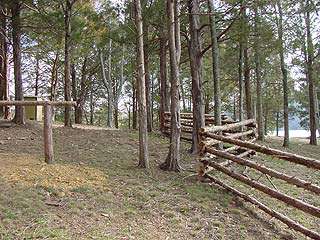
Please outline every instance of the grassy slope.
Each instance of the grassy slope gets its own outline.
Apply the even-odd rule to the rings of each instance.
[[[138,137],[136,132],[84,129],[68,129],[58,128],[54,130],[56,162],[54,167],[40,163],[42,156],[41,127],[28,125],[27,129],[21,128],[0,129],[0,239],[274,239],[291,238],[296,235],[250,206],[243,203],[218,187],[213,187],[200,183],[187,171],[179,174],[162,172],[156,166],[165,159],[168,145],[167,140],[154,134],[150,136],[150,157],[152,165],[151,176],[136,167],[138,151]],[[183,145],[183,166],[188,169],[193,168],[196,162],[187,152],[188,146]],[[314,148],[307,146],[298,146],[301,150],[320,155]],[[59,206],[46,206],[47,201],[59,203]],[[275,163],[281,167],[287,167]],[[320,177],[316,175],[318,182]]]

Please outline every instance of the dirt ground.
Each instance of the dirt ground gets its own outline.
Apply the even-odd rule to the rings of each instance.
[[[157,134],[150,134],[150,159],[152,168],[150,174],[136,167],[138,160],[138,134],[134,131],[115,130],[85,127],[69,128],[55,127],[54,132],[55,164],[48,166],[43,162],[42,126],[28,123],[26,127],[0,128],[0,239],[235,239],[303,239],[303,237],[290,230],[284,225],[269,217],[252,206],[239,200],[217,186],[211,186],[198,182],[192,171],[196,169],[196,159],[188,153],[189,145],[183,144],[182,164],[186,171],[180,173],[162,172],[157,166],[165,159],[168,149],[168,140]],[[313,182],[320,184],[320,176],[318,172],[308,173],[309,169],[299,168],[293,169],[272,159],[260,158],[267,163],[306,178],[312,178]],[[301,141],[297,141],[292,144],[291,151],[311,156],[319,159],[320,147],[312,147]],[[298,221],[316,229],[320,229],[320,220],[302,217],[301,213],[292,212]],[[307,193],[290,189],[278,182],[273,183],[300,196],[319,207],[320,203],[319,198],[311,198]],[[269,140],[268,145],[280,146],[280,142],[276,139]],[[286,213],[291,212],[278,204]],[[227,182],[234,183],[222,175]]]

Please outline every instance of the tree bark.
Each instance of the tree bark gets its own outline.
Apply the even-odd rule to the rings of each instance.
[[[254,44],[255,58],[255,65],[256,85],[256,90],[257,100],[256,104],[257,112],[258,134],[258,138],[261,142],[265,140],[264,129],[263,115],[262,98],[262,89],[261,72],[260,53],[261,55],[260,48],[260,37],[259,30],[260,32],[259,26],[260,22],[259,15],[259,9],[257,5],[257,3],[255,3],[254,10],[254,23],[255,33],[256,35]]]
[[[307,36],[307,70],[309,94],[309,112],[310,130],[311,134],[310,139],[310,144],[313,145],[317,145],[317,139],[316,135],[317,127],[317,118],[316,114],[315,97],[315,92],[314,71],[313,61],[314,57],[314,47],[312,37],[311,28],[310,9],[311,5],[310,0],[306,0],[305,13],[305,20]]]
[[[135,20],[137,31],[137,69],[138,77],[137,81],[138,85],[139,117],[139,162],[138,166],[140,167],[149,169],[148,146],[147,123],[146,95],[145,82],[144,56],[143,30],[143,21],[142,16],[141,5],[140,0],[134,0],[135,6]]]
[[[177,39],[177,35],[181,33],[179,32],[177,33],[178,30],[176,21],[180,20],[174,16],[179,13],[177,0],[167,0],[167,15],[169,16],[168,21],[168,34],[169,42],[170,64],[171,99],[171,128],[170,143],[169,152],[165,162],[160,165],[160,168],[164,170],[175,171],[181,171],[181,168],[179,164],[180,160],[180,137],[181,133],[180,116],[180,107],[179,84],[180,84],[179,77],[179,58],[180,38]]]
[[[6,30],[7,26],[7,22],[5,14],[4,14],[6,11],[5,7],[3,3],[1,3],[0,6],[0,26],[2,30],[1,29],[0,38],[0,101],[4,101],[9,100],[8,87],[8,53],[7,34]],[[9,112],[9,108],[6,106],[0,108],[0,117],[2,116],[6,119],[8,118]]]
[[[107,127],[112,128],[114,127],[113,115],[114,99],[114,94],[112,78],[111,72],[112,70],[112,58],[111,54],[112,50],[112,39],[109,39],[109,47],[108,60],[107,73],[106,71],[103,54],[101,50],[100,53],[100,60],[102,71],[103,82],[105,87],[106,87],[108,93],[107,100],[108,100],[107,107]]]
[[[23,99],[23,87],[22,83],[21,60],[21,6],[21,2],[18,0],[14,0],[11,7],[12,17],[12,25],[13,47],[13,53],[14,67],[15,89],[15,100],[18,101],[22,101]],[[25,124],[24,110],[24,106],[16,106],[15,109],[15,116],[13,121],[17,124]]]
[[[147,23],[144,23],[144,29],[143,33],[144,41],[144,63],[145,73],[145,77],[146,87],[145,85],[146,90],[147,118],[147,128],[148,132],[152,132],[152,117],[151,91],[151,82],[149,68],[149,45],[148,41],[149,41],[148,37],[149,33],[149,27]]]
[[[93,86],[91,86],[90,95],[90,125],[94,125],[94,110],[95,106],[94,101],[94,95]]]
[[[86,56],[83,62],[81,73],[80,88],[77,95],[75,99],[76,99],[77,104],[75,108],[75,123],[77,124],[81,124],[83,123],[84,109],[85,102],[89,87],[88,89],[88,86],[89,84],[87,80],[88,76],[87,75],[87,65],[88,59]]]
[[[132,84],[133,89],[132,87],[132,106],[133,104],[132,109],[132,127],[135,131],[137,128],[137,88],[136,90],[137,80],[135,76]]]
[[[283,115],[284,135],[283,146],[285,147],[289,147],[289,102],[288,98],[289,94],[288,83],[288,73],[287,68],[285,63],[284,50],[283,28],[283,14],[282,5],[280,0],[277,1],[277,2],[279,18],[277,22],[278,22],[278,37],[280,46],[279,49],[279,54],[280,58],[282,75],[283,91]]]
[[[71,0],[66,0],[64,10],[64,18],[65,42],[64,51],[65,55],[64,64],[64,97],[65,101],[71,101],[71,82],[70,78],[71,72],[71,40],[71,18],[72,6],[73,4],[69,1]],[[71,114],[71,107],[66,105],[65,109],[64,124],[67,127],[72,127]]]
[[[114,95],[113,93],[114,98],[113,102],[114,106],[114,119],[115,127],[118,128],[119,128],[119,100],[122,92],[122,88],[124,83],[124,74],[125,56],[125,48],[123,44],[121,47],[121,52],[120,71],[120,75],[119,79],[114,85]]]
[[[245,11],[244,5],[244,1],[242,0],[241,3],[241,11],[240,24],[239,45],[239,52],[238,71],[238,80],[239,92],[238,107],[239,117],[239,121],[242,121],[244,118],[244,105],[243,107],[244,99],[244,80],[243,82],[244,74],[244,45],[245,39],[244,38],[245,32],[245,15],[244,11]]]
[[[169,111],[169,107],[166,100],[167,100],[167,56],[166,58],[167,50],[166,46],[167,42],[167,38],[163,26],[161,26],[160,29],[159,33],[160,43],[159,42],[160,48],[159,54],[160,64],[160,130],[163,131],[164,121],[164,112]]]
[[[54,162],[53,142],[52,129],[52,112],[53,106],[49,104],[45,104],[44,107],[44,147],[45,159],[46,163],[51,164]]]
[[[195,154],[199,152],[199,145],[200,141],[198,133],[200,129],[205,125],[204,114],[203,98],[202,83],[202,68],[201,45],[201,39],[200,26],[200,18],[199,14],[200,10],[199,4],[199,0],[188,0],[188,5],[190,28],[190,44],[189,48],[190,62],[190,66],[192,78],[192,91],[193,113],[193,120],[194,122],[193,127],[193,131],[192,153]]]
[[[253,110],[252,107],[252,103],[251,86],[250,73],[251,69],[249,59],[249,45],[248,47],[249,41],[249,29],[244,33],[244,44],[243,49],[244,47],[243,53],[244,63],[243,61],[244,67],[243,65],[244,77],[245,99],[246,113],[247,119],[251,119],[254,118]],[[244,1],[243,6],[243,16],[244,24],[248,29],[249,27],[248,21],[248,17],[246,13],[246,5]]]
[[[247,119],[250,119],[254,118],[253,110],[252,109],[252,103],[251,86],[250,77],[250,73],[249,56],[247,43],[246,41],[244,48],[244,75],[245,93],[246,112]]]
[[[209,11],[211,12],[210,19],[210,26],[212,46],[212,52],[213,72],[214,94],[214,111],[215,125],[219,126],[222,124],[221,119],[221,95],[219,69],[220,68],[219,63],[219,48],[217,35],[217,31],[215,14],[214,1],[212,0],[208,0],[209,6]]]

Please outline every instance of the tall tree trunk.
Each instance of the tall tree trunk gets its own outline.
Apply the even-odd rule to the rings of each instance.
[[[133,86],[132,91],[132,110],[133,108],[132,113],[132,127],[135,131],[137,128],[137,91],[136,86],[137,82],[135,78],[133,81],[132,88]]]
[[[209,6],[209,11],[211,12],[210,19],[210,27],[212,46],[213,77],[214,89],[214,113],[215,125],[219,126],[222,124],[221,121],[221,91],[220,86],[219,65],[219,47],[218,43],[217,34],[216,20],[215,15],[214,0],[208,0]]]
[[[182,107],[183,107],[182,111],[185,112],[187,108],[186,103],[185,91],[184,87],[185,87],[183,80],[184,79],[180,79],[180,88],[182,103]]]
[[[77,86],[76,71],[75,66],[72,62],[71,67],[70,73],[71,77],[71,87],[72,91],[71,92],[73,100],[76,101],[78,97],[78,90]]]
[[[283,115],[284,135],[283,146],[288,148],[289,144],[289,102],[288,97],[289,93],[288,84],[288,79],[287,68],[285,62],[284,53],[284,49],[283,28],[283,14],[282,5],[280,0],[277,1],[277,2],[279,18],[277,22],[279,43],[279,54],[280,58],[282,75],[283,89]]]
[[[276,116],[276,136],[279,137],[279,111],[277,111]]]
[[[0,38],[0,101],[4,100],[8,100],[9,96],[8,95],[8,74],[7,76],[8,68],[8,53],[7,34],[6,30],[7,26],[7,23],[5,14],[6,10],[4,4],[0,2],[0,26],[2,30],[1,29]],[[8,107],[0,107],[0,117],[2,116],[6,119],[7,119],[9,114],[9,110]]]
[[[39,94],[39,83],[40,71],[39,73],[40,69],[40,62],[37,56],[36,61],[36,65],[35,80],[35,88],[34,86],[35,90],[34,88],[35,92],[35,93],[36,98]]]
[[[240,27],[239,46],[239,52],[238,71],[238,78],[239,94],[238,105],[239,117],[239,121],[242,121],[244,118],[244,105],[243,107],[244,99],[244,83],[243,79],[244,71],[244,57],[245,33],[245,13],[244,0],[242,0],[241,3],[241,8]]]
[[[39,85],[40,71],[39,73],[40,69],[40,61],[38,57],[36,59],[36,65],[35,82],[35,96],[38,97],[39,93]],[[37,120],[38,112],[38,108],[36,105],[35,108],[34,119]]]
[[[58,80],[58,66],[59,58],[59,54],[58,51],[55,55],[55,60],[54,58],[53,64],[51,70],[51,75],[50,92],[50,99],[51,101],[55,101],[56,99],[56,92]]]
[[[200,13],[199,0],[188,0],[188,5],[190,28],[190,44],[189,48],[190,62],[190,66],[192,78],[192,90],[193,112],[193,120],[192,149],[192,153],[195,154],[199,152],[199,144],[200,140],[199,138],[199,129],[205,126],[204,113],[203,99],[202,82],[202,66],[201,47],[201,43],[200,20],[199,11]]]
[[[171,99],[171,128],[170,143],[169,152],[165,162],[160,165],[161,169],[172,171],[180,171],[180,167],[179,163],[180,159],[180,137],[181,133],[180,116],[180,110],[179,87],[179,64],[178,66],[180,56],[179,54],[180,42],[180,38],[177,39],[177,35],[181,33],[176,33],[177,29],[178,30],[176,21],[179,21],[179,19],[175,17],[175,13],[178,14],[178,6],[177,0],[167,0],[167,15],[169,16],[168,23],[169,52],[170,54],[170,65]]]
[[[143,21],[142,16],[141,5],[140,0],[134,0],[135,4],[135,20],[137,31],[137,61],[138,59],[137,66],[138,77],[137,81],[138,85],[139,117],[139,167],[145,168],[149,169],[148,145],[147,124],[147,119],[146,98],[145,79],[144,58],[144,54],[143,31]]]
[[[242,3],[242,16],[244,23],[243,23],[247,30],[245,30],[243,42],[243,58],[244,83],[245,99],[246,115],[247,119],[251,119],[255,117],[254,116],[252,106],[252,102],[250,73],[251,69],[249,61],[249,49],[248,45],[249,39],[249,32],[248,27],[249,29],[248,18],[246,12],[246,3],[244,0]]]
[[[249,56],[248,51],[247,40],[244,47],[244,75],[245,91],[245,95],[246,111],[247,119],[251,119],[255,117],[254,116],[252,108],[252,101],[251,90],[250,73]]]
[[[89,83],[87,81],[88,76],[87,75],[87,65],[88,59],[86,56],[83,62],[81,72],[80,87],[79,91],[77,95],[76,102],[77,103],[75,109],[75,123],[78,124],[83,124],[84,108],[86,97],[88,93],[88,87]]]
[[[317,145],[317,136],[316,138],[317,124],[316,108],[315,103],[315,90],[313,62],[314,56],[314,47],[312,38],[311,27],[310,11],[311,5],[310,0],[306,0],[305,13],[305,19],[307,38],[307,70],[309,93],[309,110],[310,132],[311,130],[310,143],[312,145]]]
[[[131,107],[129,104],[128,109],[128,129],[131,129]]]
[[[64,51],[65,55],[64,64],[64,97],[65,101],[71,101],[71,82],[70,78],[71,70],[71,61],[70,63],[71,55],[71,20],[72,4],[70,0],[66,0],[66,2],[64,12],[65,42]],[[65,108],[64,125],[68,127],[72,127],[71,116],[71,106],[66,106]]]
[[[257,4],[259,3],[255,3],[254,10],[254,23],[255,33],[256,35],[254,44],[255,58],[255,66],[256,84],[256,88],[257,100],[256,105],[257,113],[258,133],[258,138],[261,142],[265,140],[264,129],[263,117],[262,98],[262,87],[261,76],[261,72],[260,53],[261,55],[260,48],[260,35],[259,30],[260,32],[259,26],[260,22],[259,15],[259,10]]]
[[[112,128],[114,127],[113,117],[114,97],[114,93],[112,77],[111,73],[112,69],[112,55],[111,57],[112,51],[112,41],[110,38],[109,43],[108,63],[107,70],[108,68],[108,70],[106,74],[106,70],[104,62],[104,59],[102,51],[100,51],[100,62],[102,70],[102,74],[104,86],[106,87],[108,93],[107,100],[108,101],[107,106],[107,127]]]
[[[167,50],[166,46],[167,42],[167,38],[163,26],[161,26],[159,31],[160,45],[159,57],[160,63],[160,130],[163,131],[164,129],[164,113],[165,111],[169,111],[169,107],[166,100],[168,99],[166,97],[167,93],[167,57],[166,59]]]
[[[23,99],[23,87],[22,83],[21,60],[21,15],[20,17],[21,11],[21,2],[18,0],[14,0],[12,4],[11,13],[12,11],[12,25],[13,47],[13,53],[14,67],[15,89],[15,100],[20,101],[24,100]],[[14,122],[17,124],[25,124],[24,111],[24,107],[20,106],[16,106],[15,109],[15,113]]]
[[[149,45],[148,41],[149,41],[148,37],[149,31],[149,27],[147,23],[146,23],[142,26],[144,26],[144,32],[143,30],[144,36],[144,64],[145,72],[146,92],[147,120],[147,128],[148,132],[152,132],[152,123],[151,96],[151,81],[149,69]]]
[[[122,92],[122,88],[124,83],[124,74],[125,56],[124,57],[125,50],[124,45],[121,46],[122,51],[120,52],[122,52],[120,64],[120,77],[116,84],[114,84],[114,102],[113,100],[114,106],[114,115],[115,127],[118,128],[119,128],[119,100]]]
[[[95,106],[94,101],[94,93],[93,86],[91,86],[90,93],[90,125],[94,125],[94,104]]]

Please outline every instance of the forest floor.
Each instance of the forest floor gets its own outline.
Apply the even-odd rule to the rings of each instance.
[[[209,239],[302,239],[304,238],[252,206],[243,202],[217,186],[210,186],[199,182],[190,170],[180,173],[162,172],[157,166],[165,159],[168,149],[168,140],[157,134],[150,134],[150,159],[152,168],[150,174],[136,167],[138,160],[138,134],[134,131],[114,130],[99,128],[66,128],[58,127],[54,128],[55,156],[56,164],[46,165],[43,159],[42,126],[28,123],[26,127],[0,128],[0,239]],[[312,178],[313,182],[320,184],[320,175],[305,168],[293,167],[287,162],[258,157],[266,164],[307,179]],[[305,217],[300,212],[292,210],[271,199],[264,198],[266,203],[271,204],[312,229],[320,229],[320,220]],[[295,140],[291,146],[290,151],[320,159],[320,148],[309,146],[305,140]],[[273,185],[319,207],[320,200],[298,189],[293,188],[274,180]],[[196,169],[196,159],[188,153],[189,144],[182,144],[182,164],[185,169]],[[268,140],[267,145],[280,146],[280,140],[274,138]],[[253,189],[242,189],[251,194]],[[226,181],[242,186],[224,177]],[[248,171],[253,177],[255,173]]]

